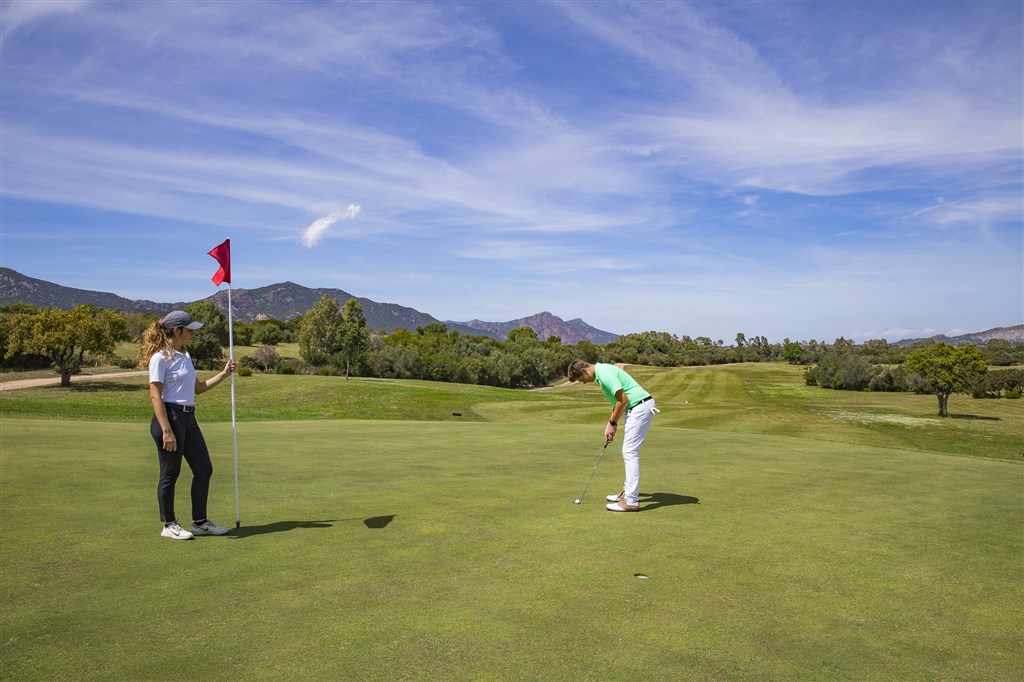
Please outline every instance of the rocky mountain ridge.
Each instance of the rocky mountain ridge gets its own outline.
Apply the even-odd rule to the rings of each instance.
[[[290,281],[253,289],[232,289],[231,295],[234,319],[247,322],[263,319],[287,320],[304,314],[326,294],[342,303],[353,297],[361,304],[368,326],[390,333],[400,328],[414,331],[419,327],[442,321],[410,307],[374,301],[334,288],[308,288]],[[0,268],[0,306],[20,302],[37,306],[69,309],[75,305],[86,304],[127,313],[137,312],[159,314],[184,307],[196,301],[167,303],[128,299],[112,293],[77,289],[29,277],[9,268]],[[444,322],[450,331],[505,340],[508,331],[524,324],[531,327],[541,340],[556,335],[566,344],[573,344],[585,339],[600,344],[613,342],[618,335],[594,328],[577,318],[568,323],[545,311],[530,317],[508,322],[486,322],[474,320],[472,324],[450,321]],[[223,289],[202,300],[211,302],[223,311],[227,311],[227,290]]]
[[[531,316],[506,322],[487,322],[476,319],[461,323],[473,329],[503,338],[513,329],[523,326],[529,327],[535,331],[540,339],[546,339],[552,336],[558,337],[565,343],[576,343],[580,340],[587,340],[600,346],[615,341],[617,336],[592,327],[579,318],[566,321],[546,311]],[[577,339],[574,341],[567,341],[567,339]]]
[[[401,327],[413,332],[419,327],[442,320],[409,307],[354,296],[340,289],[304,287],[289,281],[253,289],[232,289],[232,302],[235,319],[248,322],[268,318],[287,320],[306,313],[324,294],[342,302],[355,297],[362,306],[368,326],[390,333]],[[68,309],[81,303],[128,313],[135,312],[161,314],[170,310],[183,308],[193,302],[160,303],[147,300],[132,300],[114,294],[73,288],[29,277],[9,268],[0,268],[0,306],[20,302],[42,307],[54,307]],[[528,325],[542,340],[557,335],[565,345],[585,340],[601,345],[615,341],[617,334],[596,329],[578,318],[566,321],[548,312],[542,312],[531,316],[505,322],[488,322],[474,319],[466,322],[445,321],[449,330],[471,335],[481,335],[504,340],[511,329]],[[892,345],[905,346],[928,340],[954,345],[973,344],[980,345],[998,337],[1014,343],[1024,343],[1024,324],[997,328],[950,337],[945,335],[894,341]],[[227,311],[227,289],[201,300],[213,302],[222,311]]]
[[[941,334],[925,338],[905,339],[892,343],[897,346],[909,346],[920,342],[929,340],[954,345],[964,345],[968,344],[983,345],[992,339],[1003,339],[1015,343],[1024,343],[1024,324],[1007,327],[999,327],[979,332],[970,333],[951,337]]]

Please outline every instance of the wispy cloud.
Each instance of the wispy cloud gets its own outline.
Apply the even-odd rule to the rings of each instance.
[[[5,2],[0,27],[4,264],[58,277],[100,231],[129,234],[130,247],[141,252],[171,234],[204,243],[227,228],[253,276],[298,279],[294,271],[336,278],[313,286],[366,285],[360,295],[421,306],[433,315],[458,319],[459,309],[497,311],[521,291],[539,306],[605,322],[615,331],[699,323],[763,334],[794,324],[849,330],[970,326],[978,317],[1020,314],[1024,89],[1021,5],[1002,2],[948,2],[939,13],[920,3],[432,3],[154,2]],[[32,242],[52,232],[67,240],[68,251],[39,258]],[[645,285],[643,303],[608,303],[609,278],[621,293]],[[194,282],[208,282],[202,248]],[[980,281],[1010,293],[994,302]],[[381,260],[402,274],[382,279]],[[359,200],[339,209],[338,197]]]
[[[5,0],[3,4],[3,10],[0,14],[0,45],[11,34],[35,20],[42,19],[50,15],[75,11],[86,8],[93,0],[47,0],[43,2],[36,0]]]
[[[345,210],[339,209],[314,221],[303,232],[301,238],[302,244],[308,248],[311,248],[319,244],[330,228],[340,221],[345,220],[352,220],[356,218],[362,209],[360,205],[350,204]]]

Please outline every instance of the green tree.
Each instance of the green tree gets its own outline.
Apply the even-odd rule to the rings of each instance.
[[[801,345],[795,342],[788,341],[784,343],[782,354],[782,357],[790,364],[801,364],[804,359],[804,351]]]
[[[528,344],[538,341],[538,334],[530,327],[525,325],[514,328],[507,333],[507,340],[513,343]]]
[[[10,328],[9,319],[13,316],[19,314],[33,314],[38,313],[39,307],[30,304],[18,302],[0,307],[0,355],[3,367],[21,370],[28,369],[43,369],[52,365],[51,361],[46,357],[36,354],[18,352],[4,356],[10,334]]]
[[[999,338],[989,340],[981,350],[982,353],[988,363],[994,366],[1011,366],[1015,364],[1024,364],[1024,344],[1020,343],[1013,343],[1005,339]]]
[[[252,341],[253,345],[276,345],[285,342],[287,334],[281,322],[274,320],[259,320],[252,323]]]
[[[444,335],[448,333],[447,326],[442,322],[431,322],[424,326],[417,327],[417,332],[420,336],[437,335]]]
[[[987,365],[977,348],[972,345],[956,347],[941,343],[916,350],[908,355],[906,362],[907,371],[919,379],[913,383],[919,390],[936,395],[938,399],[940,416],[948,416],[948,399],[952,393],[968,393],[984,376],[987,370]]]
[[[352,366],[359,363],[365,355],[369,346],[370,337],[366,327],[366,322],[361,304],[355,298],[350,298],[341,309],[336,336],[335,351],[332,359],[336,365],[344,368],[346,380],[350,375]]]
[[[8,321],[7,354],[28,353],[47,357],[61,373],[61,386],[69,386],[71,374],[79,370],[86,353],[105,356],[113,353],[117,343],[129,340],[126,320],[122,315],[108,310],[99,310],[90,305],[79,305],[67,311],[56,308],[45,308],[36,313],[19,313],[11,316]]]
[[[385,345],[390,346],[416,346],[419,342],[419,336],[403,328],[399,328],[384,338]]]
[[[201,301],[192,304],[183,309],[204,325],[196,334],[186,348],[193,362],[197,367],[211,369],[217,366],[223,358],[224,354],[223,349],[228,346],[228,323],[226,315],[210,301]]]
[[[254,331],[253,326],[248,323],[238,321],[234,321],[233,328],[233,341],[236,346],[242,346],[257,345],[253,343],[253,335]]]
[[[300,357],[308,364],[318,366],[328,364],[336,350],[337,335],[340,322],[339,305],[337,301],[324,294],[318,302],[304,316],[299,333],[299,349]]]
[[[589,340],[583,339],[575,344],[575,354],[578,359],[582,359],[590,363],[595,363],[601,360],[602,354],[601,348]],[[563,375],[568,366],[568,362],[563,369]]]

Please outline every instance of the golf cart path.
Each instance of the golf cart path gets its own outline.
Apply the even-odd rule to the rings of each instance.
[[[0,391],[11,390],[60,384],[60,377],[52,377],[50,378],[42,378],[0,382]],[[137,376],[148,375],[148,370],[146,370],[89,375],[71,375],[71,381],[75,382],[106,379],[120,377]]]

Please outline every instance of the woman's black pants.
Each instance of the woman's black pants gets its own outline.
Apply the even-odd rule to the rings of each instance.
[[[207,502],[213,467],[203,435],[196,420],[194,409],[187,412],[179,405],[165,403],[168,417],[176,438],[177,449],[174,453],[163,450],[163,432],[155,415],[151,422],[151,434],[157,446],[160,465],[160,473],[157,491],[161,521],[166,522],[176,520],[174,504],[176,482],[179,476],[183,459],[188,463],[193,475],[191,489],[192,517],[195,522],[207,518]]]

